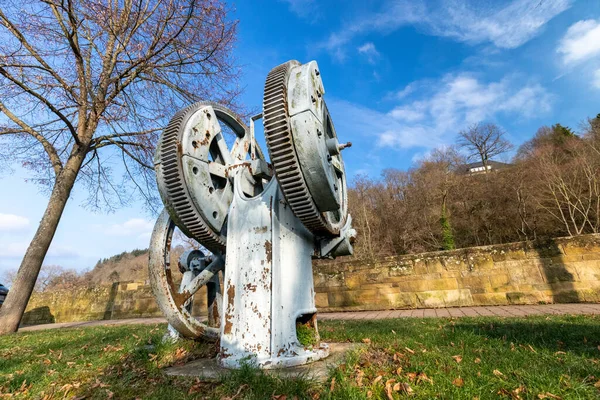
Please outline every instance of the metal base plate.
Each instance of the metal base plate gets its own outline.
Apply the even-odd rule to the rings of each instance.
[[[336,367],[344,362],[346,354],[351,351],[366,347],[364,344],[356,343],[329,343],[330,354],[329,357],[310,364],[284,368],[265,370],[262,372],[283,378],[295,378],[300,377],[314,380],[318,382],[325,382],[328,378],[330,369]],[[165,373],[170,376],[182,376],[197,377],[203,381],[217,381],[231,372],[231,370],[220,366],[216,358],[205,358],[192,361],[184,365],[171,367],[166,369]]]

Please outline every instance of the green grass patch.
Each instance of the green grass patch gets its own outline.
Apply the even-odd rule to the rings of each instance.
[[[303,379],[282,379],[261,373],[247,366],[215,383],[204,383],[194,378],[168,377],[161,372],[163,368],[198,358],[215,356],[216,345],[191,342],[164,345],[161,341],[166,325],[148,326],[141,325],[81,328],[28,332],[0,337],[0,397],[35,398],[141,399],[190,398],[281,399],[386,399],[390,398],[447,399],[539,398],[600,399],[600,316],[542,316],[522,318],[401,319],[372,321],[319,321],[319,331],[323,342],[356,342],[369,343],[365,348],[348,355],[344,364],[331,371],[327,383],[320,384]]]

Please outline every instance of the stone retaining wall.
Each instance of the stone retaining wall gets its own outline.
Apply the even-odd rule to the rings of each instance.
[[[118,282],[110,286],[86,287],[73,290],[63,290],[51,292],[33,293],[21,324],[26,325],[31,325],[47,323],[118,319],[144,317],[159,317],[163,316],[157,305],[150,286],[147,282]],[[199,293],[199,302],[194,303],[193,315],[206,315],[206,291],[204,287]]]
[[[545,242],[523,242],[384,258],[375,262],[344,261],[339,263],[322,263],[314,268],[317,307],[322,311],[373,310],[401,308],[438,307],[575,302],[600,302],[600,235],[587,235],[574,238],[560,238]]]
[[[384,258],[371,262],[348,259],[337,262],[318,262],[314,267],[314,275],[317,307],[322,311],[376,310],[402,308],[551,303],[556,302],[600,302],[600,235],[587,235],[574,238],[561,238],[542,243],[526,242]],[[85,288],[66,291],[35,293],[29,303],[23,324],[161,316],[149,286],[144,282],[124,282],[105,287]],[[193,311],[197,315],[205,314],[205,304],[199,303]],[[199,298],[206,300],[203,291]]]

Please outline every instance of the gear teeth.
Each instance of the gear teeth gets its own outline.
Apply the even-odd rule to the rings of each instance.
[[[300,168],[300,163],[294,147],[294,142],[289,122],[289,117],[287,101],[287,84],[291,68],[300,64],[296,61],[290,61],[276,67],[270,71],[265,82],[263,102],[263,124],[266,138],[266,142],[275,173],[285,198],[295,215],[299,218],[306,228],[316,235],[338,235],[340,230],[339,224],[332,224],[318,209],[308,189]]]
[[[172,219],[185,235],[196,240],[208,249],[214,252],[225,252],[226,239],[212,230],[205,222],[194,206],[184,180],[182,160],[178,146],[181,136],[182,125],[186,123],[189,115],[200,108],[209,105],[216,108],[216,104],[208,102],[198,102],[177,112],[164,130],[157,147],[159,166],[166,192],[165,204]]]

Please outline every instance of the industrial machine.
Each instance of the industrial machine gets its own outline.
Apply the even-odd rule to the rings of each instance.
[[[304,364],[328,356],[328,345],[319,342],[311,259],[350,255],[355,234],[347,208],[346,178],[341,151],[352,144],[340,144],[324,98],[325,93],[317,63],[313,61],[306,64],[290,61],[271,70],[265,82],[262,114],[251,118],[249,126],[245,125],[235,113],[223,106],[208,102],[199,102],[179,111],[164,130],[155,155],[155,164],[158,186],[165,208],[155,224],[150,247],[150,279],[158,304],[168,321],[173,335],[191,339],[220,340],[219,363],[226,368],[236,368],[249,361],[264,369]],[[170,255],[175,227],[207,249],[186,251],[179,259],[180,283]],[[192,316],[194,296],[205,285],[207,289],[207,322]],[[262,117],[270,162],[267,161],[254,136],[254,122]]]

